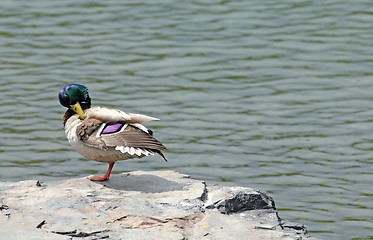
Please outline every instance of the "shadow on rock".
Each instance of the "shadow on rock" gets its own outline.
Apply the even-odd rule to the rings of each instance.
[[[112,175],[109,181],[100,182],[96,182],[106,187],[118,190],[133,191],[138,191],[148,193],[158,193],[178,190],[182,190],[186,185],[171,181],[165,179],[157,176],[151,175],[140,175],[123,174],[119,175]]]

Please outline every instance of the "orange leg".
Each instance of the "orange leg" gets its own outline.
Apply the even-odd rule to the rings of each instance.
[[[92,181],[103,181],[108,180],[112,169],[114,165],[114,163],[109,163],[109,167],[107,171],[104,176],[100,175],[88,178]]]

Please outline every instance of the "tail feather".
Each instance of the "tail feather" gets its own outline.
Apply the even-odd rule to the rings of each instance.
[[[168,161],[162,152],[158,150],[152,150],[157,153],[167,162],[168,162]]]

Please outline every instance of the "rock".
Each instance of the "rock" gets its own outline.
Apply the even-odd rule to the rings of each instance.
[[[140,239],[249,239],[255,240],[260,239],[303,239],[316,240],[308,236],[306,227],[302,225],[286,222],[279,218],[273,199],[265,193],[257,190],[241,187],[229,187],[213,185],[207,185],[202,181],[192,179],[188,176],[172,171],[158,171],[148,172],[139,171],[118,175],[113,175],[109,181],[97,183],[84,178],[80,178],[44,183],[32,180],[17,182],[0,182],[0,233],[3,239],[129,239],[133,240]]]

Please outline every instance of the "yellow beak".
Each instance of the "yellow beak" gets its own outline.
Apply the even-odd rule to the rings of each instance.
[[[84,112],[80,104],[78,103],[74,104],[76,105],[71,105],[70,108],[72,110],[78,114],[80,118],[80,119],[84,120],[85,116],[84,118]]]

